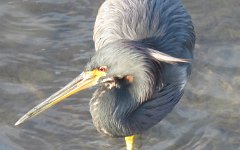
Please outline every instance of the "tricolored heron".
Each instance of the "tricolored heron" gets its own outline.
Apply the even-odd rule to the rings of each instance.
[[[114,137],[125,137],[128,150],[133,149],[134,136],[148,129],[156,124],[166,116],[174,107],[178,102],[182,96],[183,90],[191,71],[191,61],[193,57],[193,50],[195,42],[194,28],[192,24],[191,18],[179,0],[106,0],[100,8],[95,23],[93,40],[94,38],[96,52],[82,73],[62,89],[51,96],[43,102],[32,109],[16,122],[17,125],[43,111],[66,98],[82,90],[98,84],[98,88],[95,92],[90,102],[90,110],[94,124],[99,132]]]

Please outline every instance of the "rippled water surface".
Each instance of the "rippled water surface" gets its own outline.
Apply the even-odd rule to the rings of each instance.
[[[37,117],[17,127],[13,126],[18,118],[31,108],[79,74],[94,51],[92,39],[92,31],[95,18],[99,6],[104,0],[15,0],[11,1],[1,0],[0,5],[0,130],[0,150],[86,150],[125,149],[124,139],[113,139],[99,134],[95,129],[92,123],[88,105],[93,89],[78,94],[61,103]],[[182,0],[185,6],[191,14],[195,25],[197,36],[197,41],[192,75],[188,83],[184,96],[173,112],[166,117],[163,121],[143,134],[141,150],[240,150],[240,102],[239,98],[240,80],[240,0]]]

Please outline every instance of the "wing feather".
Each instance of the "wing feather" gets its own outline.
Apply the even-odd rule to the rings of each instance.
[[[129,118],[132,123],[136,125],[134,130],[139,130],[139,132],[141,132],[153,126],[163,119],[169,112],[171,112],[174,107],[179,101],[183,94],[183,91],[182,86],[184,85],[177,83],[179,84],[170,84],[166,85],[159,91],[149,100],[142,104]]]

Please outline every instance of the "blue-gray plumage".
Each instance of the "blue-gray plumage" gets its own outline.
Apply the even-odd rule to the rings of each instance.
[[[90,110],[94,124],[98,131],[113,137],[125,137],[128,150],[133,150],[134,135],[138,134],[153,126],[163,119],[174,107],[178,102],[182,96],[184,88],[191,71],[191,61],[193,57],[193,50],[195,42],[195,37],[194,30],[191,19],[179,0],[106,0],[99,10],[94,29],[94,39],[96,52],[87,65],[84,72],[77,77],[63,88],[32,109],[17,121],[15,126],[38,114],[66,98],[82,90],[95,85],[99,86],[90,102]]]
[[[160,61],[151,55],[150,49],[170,55],[179,58],[192,59],[192,51],[194,47],[195,39],[194,30],[191,19],[179,0],[106,0],[99,10],[94,29],[94,37],[96,53],[88,64],[85,70],[91,70],[100,66],[108,66],[108,76],[115,77],[116,86],[110,89],[107,88],[103,85],[96,91],[90,103],[91,112],[94,124],[99,131],[111,136],[123,137],[140,133],[153,126],[166,116],[170,112],[180,99],[183,93],[183,89],[186,83],[188,77],[191,71],[191,63],[179,63],[171,64],[164,60]],[[132,83],[126,83],[124,77],[131,74],[134,78]]]

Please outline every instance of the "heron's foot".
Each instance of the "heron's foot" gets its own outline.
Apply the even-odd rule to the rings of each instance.
[[[140,134],[138,135],[134,135],[126,137],[125,136],[126,148],[128,150],[140,149],[142,146],[142,135]]]
[[[133,135],[131,136],[125,137],[126,147],[127,150],[134,150],[134,145],[135,135]]]

